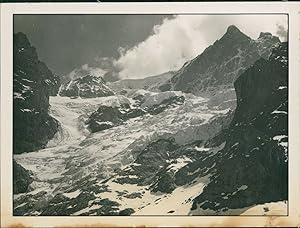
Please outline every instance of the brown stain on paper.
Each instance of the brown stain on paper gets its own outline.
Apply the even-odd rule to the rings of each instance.
[[[134,222],[130,225],[129,224],[134,220],[124,220],[124,226],[120,222],[116,223],[98,223],[80,222],[80,218],[74,218],[74,219],[71,225],[70,220],[66,223],[62,222],[61,225],[52,225],[51,227],[63,228],[78,227],[116,227],[139,227],[143,228],[150,227],[164,227],[168,226],[175,227],[173,226],[182,227],[204,227],[223,227],[235,227],[248,226],[252,227],[256,226],[269,227],[286,227],[291,226],[296,227],[300,227],[300,217],[279,217],[273,216],[263,217],[258,217],[256,222],[256,217],[252,217],[234,216],[235,217],[229,216],[231,217],[219,218],[204,218],[199,217],[199,222],[200,223],[188,222],[188,218],[183,218],[186,222],[182,221],[177,225],[173,222],[171,222],[173,218],[159,218],[160,224],[162,225],[152,225],[149,223],[140,221]],[[30,221],[27,222],[19,222],[11,224],[7,226],[2,226],[9,228],[19,228],[40,227],[44,227],[36,221],[34,225],[33,224],[29,225]],[[114,220],[117,219],[113,217],[110,219]],[[156,222],[158,218],[153,218]],[[53,218],[54,220],[57,218]]]
[[[33,226],[26,226],[21,223],[15,223],[17,224],[12,224],[6,227],[9,228],[28,228]]]

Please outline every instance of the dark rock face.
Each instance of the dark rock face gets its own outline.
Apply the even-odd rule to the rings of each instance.
[[[219,86],[233,87],[233,82],[249,67],[257,60],[262,57],[267,59],[270,54],[272,48],[275,44],[280,43],[280,40],[268,33],[261,33],[260,37],[256,40],[253,40],[244,34],[237,28],[234,26],[229,26],[227,31],[221,39],[216,41],[213,45],[209,46],[204,52],[191,61],[186,63],[170,80],[160,87],[161,91],[171,90],[169,89],[179,90],[184,92],[199,93],[209,91],[215,87],[215,91]]]
[[[91,131],[92,132],[96,132],[111,128],[117,126],[121,124],[128,119],[127,114],[127,113],[131,112],[130,107],[129,105],[123,104],[122,103],[121,107],[104,106],[100,106],[96,112],[92,113],[86,123]]]
[[[53,199],[49,201],[48,206],[42,211],[41,215],[69,215],[83,208],[89,207],[88,206],[88,202],[93,199],[95,199],[95,196],[91,194],[85,192],[81,192],[76,198],[71,198],[71,199],[61,194],[57,194]]]
[[[142,164],[134,169],[138,169],[139,175],[145,184],[147,184],[149,179],[155,174],[158,169],[167,164],[166,160],[170,159],[170,158],[174,157],[174,153],[177,147],[178,147],[174,141],[175,140],[168,140],[162,139],[152,143],[149,145],[140,153],[135,162],[135,163],[140,164]]]
[[[86,75],[88,76],[81,77],[70,81],[64,85],[63,85],[59,94],[62,96],[74,97],[91,98],[98,97],[102,97],[114,95],[114,93],[106,84],[106,83],[102,77],[93,76],[91,75]]]
[[[118,183],[128,183],[132,184],[145,185],[152,184],[152,190],[154,187],[154,191],[169,192],[169,193],[173,191],[175,186],[172,181],[167,180],[173,177],[168,178],[167,176],[159,185],[160,186],[155,186],[156,179],[163,178],[162,175],[168,175],[165,170],[168,164],[167,160],[171,159],[176,157],[176,149],[180,147],[178,146],[173,139],[160,139],[146,146],[146,148],[141,151],[137,152],[138,153],[134,163],[129,169],[123,170],[119,173],[119,177],[114,181]],[[131,176],[136,176],[136,178],[129,177]]]
[[[16,216],[21,215],[29,215],[31,212],[39,210],[47,205],[47,200],[50,200],[46,197],[44,196],[48,193],[45,191],[41,191],[34,195],[30,194],[26,194],[22,195],[15,200],[14,203],[14,210],[13,214]]]
[[[45,82],[48,86],[49,94],[49,96],[56,96],[58,93],[61,83],[60,84],[60,79],[58,75],[53,75],[53,76],[52,80],[48,79],[48,81],[46,78]],[[45,66],[46,68],[46,65]]]
[[[57,93],[60,84],[58,77],[52,74],[52,73],[43,62],[39,61],[35,48],[31,46],[26,36],[22,33],[16,33],[14,37],[13,88],[13,139],[14,153],[19,153],[31,151],[43,148],[54,135],[58,128],[58,122],[48,115],[49,102],[49,96]]]
[[[32,179],[30,176],[29,172],[15,161],[14,159],[13,161],[13,192],[14,194],[23,193],[27,191],[28,187],[32,181]]]
[[[272,53],[269,60],[260,59],[242,75],[238,79],[235,83],[235,87],[237,95],[237,108],[232,122],[229,128],[223,131],[208,144],[213,145],[217,145],[222,142],[226,142],[225,147],[214,156],[216,161],[216,170],[210,178],[211,182],[205,187],[202,194],[195,198],[192,209],[200,208],[205,209],[212,209],[218,211],[225,211],[229,209],[246,207],[256,204],[282,200],[286,200],[288,192],[287,142],[288,136],[288,96],[287,84],[288,79],[287,58],[287,42],[277,46]]]
[[[14,35],[14,79],[22,78],[26,86],[26,82],[30,84],[31,79],[33,82],[42,83],[43,88],[47,90],[49,95],[53,96],[57,95],[60,85],[60,80],[59,76],[52,73],[45,63],[39,60],[36,50],[30,43],[27,38],[25,34],[20,32]]]

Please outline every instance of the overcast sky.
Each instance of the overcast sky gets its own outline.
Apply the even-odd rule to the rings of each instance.
[[[282,41],[286,41],[287,16],[282,15],[176,15],[58,15],[14,15],[14,32],[24,32],[28,37],[30,41],[37,49],[40,59],[46,63],[53,72],[62,76],[75,77],[82,72],[102,75],[108,71],[118,72],[120,78],[141,78],[180,68],[185,62],[197,56],[208,46],[223,35],[229,25],[235,25],[244,33],[254,39],[258,38],[260,32],[269,32],[278,36]]]

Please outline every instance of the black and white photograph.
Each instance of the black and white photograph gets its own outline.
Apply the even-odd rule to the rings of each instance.
[[[13,20],[13,216],[96,216],[120,215],[187,216],[219,215],[260,216],[288,216],[288,14],[244,14],[106,14],[76,15],[14,14]]]
[[[300,4],[289,2],[195,3],[107,3],[0,3],[1,56],[0,105],[0,183],[1,227],[241,227],[297,227],[300,221],[300,153],[300,88]]]

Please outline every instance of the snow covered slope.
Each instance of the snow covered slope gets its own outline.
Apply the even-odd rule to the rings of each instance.
[[[173,141],[175,145],[184,145],[201,139],[206,140],[221,130],[222,126],[216,123],[216,119],[224,118],[230,110],[208,109],[207,104],[207,99],[186,94],[184,103],[167,109],[155,115],[149,114],[127,120],[123,125],[95,133],[90,133],[84,124],[86,120],[100,105],[115,106],[125,103],[134,104],[134,100],[120,96],[115,96],[85,99],[73,99],[66,97],[51,97],[51,115],[59,121],[61,125],[59,133],[48,143],[48,148],[38,151],[14,156],[16,161],[33,173],[33,181],[30,185],[27,193],[14,195],[14,213],[31,215],[38,214],[80,214],[84,213],[93,214],[118,214],[128,207],[133,209],[135,213],[151,213],[149,205],[154,206],[159,200],[157,194],[172,202],[172,197],[181,196],[182,204],[186,200],[184,186],[176,190],[170,195],[166,193],[153,193],[149,187],[152,183],[146,183],[141,185],[133,184],[118,183],[126,170],[133,166],[139,166],[138,162],[145,162],[140,154],[149,143],[155,143],[159,140]],[[173,171],[189,162],[189,158],[180,158],[179,150],[176,155],[164,161],[166,165],[174,166]],[[202,179],[191,187],[192,192],[186,193],[192,197],[208,180]],[[164,213],[177,207],[179,214],[181,205],[178,201],[176,205],[171,204]],[[145,104],[154,104],[156,100],[150,95],[145,100]],[[127,191],[126,196],[122,197],[114,197],[114,195],[122,194]],[[191,202],[188,202],[184,213],[188,212]],[[135,178],[128,174],[128,179]],[[170,95],[163,97],[168,99]]]

